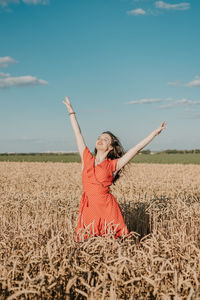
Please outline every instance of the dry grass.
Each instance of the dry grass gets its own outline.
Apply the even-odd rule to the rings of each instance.
[[[120,204],[127,224],[132,232],[130,236],[122,239],[114,239],[112,234],[106,238],[94,237],[83,243],[75,243],[74,232],[81,193],[81,169],[78,163],[65,164],[59,163],[18,163],[0,162],[0,299],[141,299],[200,299],[200,165],[178,165],[130,164],[112,190]]]

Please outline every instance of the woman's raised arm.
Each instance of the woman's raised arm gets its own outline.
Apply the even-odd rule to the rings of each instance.
[[[134,156],[148,144],[153,140],[156,135],[160,134],[162,130],[166,128],[166,123],[165,121],[161,123],[161,125],[148,136],[140,142],[135,146],[128,151],[120,158],[118,160],[116,168],[116,173],[131,160]]]
[[[79,126],[78,122],[76,118],[75,112],[73,110],[72,106],[68,97],[65,97],[65,101],[62,102],[66,105],[70,118],[71,123],[74,133],[75,136],[78,149],[79,152],[82,160],[83,162],[83,152],[86,146],[85,143],[84,139],[81,133],[81,130]]]

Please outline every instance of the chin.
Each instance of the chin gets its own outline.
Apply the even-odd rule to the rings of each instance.
[[[105,147],[102,145],[96,145],[96,149],[99,150],[105,150]]]

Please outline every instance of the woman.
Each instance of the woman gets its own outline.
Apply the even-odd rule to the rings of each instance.
[[[109,191],[109,187],[117,177],[120,170],[142,149],[153,140],[153,138],[161,132],[165,128],[166,122],[162,122],[160,126],[147,137],[135,146],[125,153],[118,139],[109,131],[103,132],[98,138],[96,142],[95,154],[94,158],[90,152],[84,141],[81,131],[71,104],[69,98],[65,97],[66,101],[64,103],[67,107],[71,123],[75,136],[82,163],[82,176],[83,192],[79,208],[79,216],[76,231],[77,239],[78,241],[86,239],[91,235],[99,236],[105,235],[110,232],[114,233],[115,237],[121,237],[129,232],[126,226],[119,206],[114,196]]]

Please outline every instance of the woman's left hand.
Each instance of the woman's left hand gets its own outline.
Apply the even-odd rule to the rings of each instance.
[[[166,129],[166,123],[164,120],[159,127],[155,130],[155,134],[157,135],[160,134],[163,129]]]

